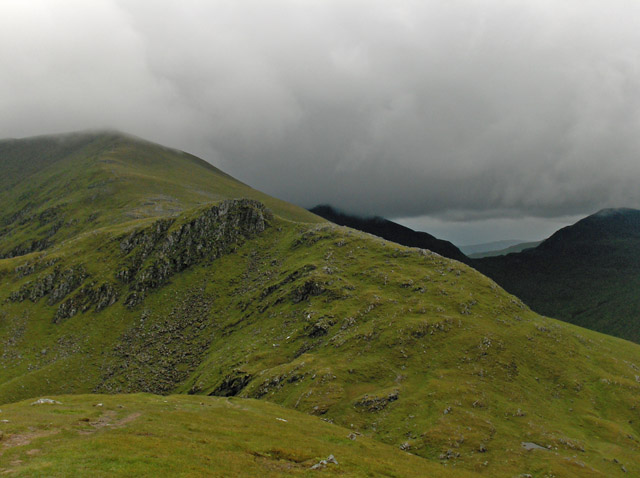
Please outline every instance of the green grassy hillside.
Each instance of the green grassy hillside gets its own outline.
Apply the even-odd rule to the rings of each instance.
[[[3,206],[0,216],[0,257],[10,257],[45,249],[51,245],[81,233],[142,218],[171,216],[196,206],[226,199],[243,197],[256,199],[264,203],[278,215],[291,220],[320,223],[322,219],[300,208],[262,193],[238,181],[202,160],[188,154],[116,132],[90,132],[65,135],[0,141],[0,202]]]
[[[640,296],[637,292],[640,286],[640,211],[629,209],[606,209],[561,230],[545,241],[522,243],[500,250],[470,254],[461,259],[462,253],[447,241],[440,241],[425,233],[415,232],[382,218],[365,219],[338,213],[325,205],[311,210],[333,222],[377,235],[404,245],[427,248],[470,265],[493,279],[508,291],[514,294],[539,313],[557,318],[580,326],[640,343]],[[466,247],[467,252],[483,244]]]
[[[323,443],[341,444],[353,467],[344,469],[345,476],[437,476],[468,472],[485,476],[584,477],[634,476],[640,474],[640,346],[538,315],[489,279],[465,265],[424,250],[403,247],[348,228],[291,221],[281,211],[251,199],[216,202],[164,216],[134,218],[89,230],[36,252],[0,260],[0,404],[56,394],[145,392],[204,396],[172,398],[166,403],[211,403],[206,395],[260,399],[334,423],[339,441],[309,422],[309,436],[320,440],[301,457],[308,461],[332,452]],[[0,458],[0,466],[31,477],[42,466],[79,466],[73,456],[111,457],[127,441],[98,444],[75,437],[73,420],[54,426],[65,430],[43,455],[12,450]],[[373,439],[388,445],[380,455],[380,469],[347,453],[351,445],[344,428],[358,438]],[[156,437],[163,418],[162,399],[115,396],[108,406],[127,401],[156,418],[140,432]],[[159,450],[173,446],[170,437],[206,435],[208,426],[192,430],[191,415],[166,417],[169,436],[156,442]],[[281,455],[270,448],[274,430],[265,425],[264,436],[239,451],[258,450],[257,463]],[[268,424],[272,407],[237,401],[255,414],[233,419]],[[237,450],[238,431],[229,429],[216,454]],[[89,403],[107,401],[105,397],[60,398],[60,402],[77,404],[86,416]],[[122,449],[122,460],[141,470],[139,448]],[[13,410],[27,420],[24,404],[0,406],[4,413]],[[19,435],[12,418],[0,430]],[[110,464],[96,462],[95,469],[107,475]],[[166,457],[167,465],[180,469],[178,457]],[[124,410],[108,419],[126,420]],[[192,454],[207,453],[197,444]],[[104,213],[115,218],[120,208]],[[13,466],[4,456],[22,461]],[[88,422],[99,420],[98,410]]]

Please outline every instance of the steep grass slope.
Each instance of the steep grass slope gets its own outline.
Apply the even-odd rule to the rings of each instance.
[[[133,186],[126,202],[116,195],[99,204],[105,221],[93,230],[85,223],[63,240],[53,240],[45,249],[0,260],[0,404],[51,394],[149,392],[160,394],[192,394],[261,399],[330,421],[359,437],[373,438],[449,473],[461,470],[486,476],[601,477],[640,475],[640,346],[537,315],[490,280],[469,267],[426,250],[403,247],[360,232],[326,223],[316,224],[287,220],[286,208],[268,207],[255,199],[229,199],[178,211],[145,212],[141,217],[121,216],[137,202]],[[89,452],[98,461],[102,450],[116,450],[124,442],[98,443],[78,441],[73,420],[61,424],[60,440],[41,456],[15,450],[6,455],[18,459],[26,477],[41,466],[79,466],[74,457]],[[81,218],[84,202],[71,199],[85,194],[84,188],[61,188],[66,175],[51,176],[46,186],[57,189],[70,217]],[[206,434],[207,427],[190,429],[191,414],[167,418],[167,427],[185,437]],[[24,404],[0,406],[17,414],[0,430],[19,435],[21,426],[30,426]],[[156,411],[154,423],[138,432],[154,437],[164,412],[154,407],[163,401],[136,404]],[[90,402],[108,401],[103,397],[62,398],[86,411]],[[134,447],[121,451],[134,470],[139,465],[140,451]],[[229,431],[221,450],[235,449],[239,432]],[[407,473],[400,462],[394,476],[420,476],[424,468]],[[303,457],[322,457],[327,451],[318,444]],[[358,473],[371,465],[356,460],[347,473]],[[155,442],[161,451],[175,443],[167,436]],[[258,445],[258,461],[275,454]],[[163,192],[174,176],[158,177]],[[128,400],[139,400],[118,395],[109,406]],[[172,398],[166,403],[191,403],[189,398]],[[118,156],[126,165],[135,161],[122,152]],[[110,463],[101,463],[97,470],[108,474]],[[168,457],[168,466],[178,467],[178,457]],[[115,409],[114,421],[128,418]],[[149,169],[146,177],[158,176],[158,169]],[[263,420],[254,414],[237,420]],[[318,429],[309,422],[310,436]]]
[[[470,265],[493,279],[504,288],[522,299],[537,312],[594,330],[640,343],[640,297],[637,293],[640,283],[640,211],[624,208],[603,210],[559,231],[545,241],[520,244],[501,250],[472,254],[466,257],[452,244],[409,229],[382,218],[365,219],[340,213],[327,206],[319,206],[311,211],[333,222],[373,234],[404,245],[429,248],[445,256],[459,260]]]

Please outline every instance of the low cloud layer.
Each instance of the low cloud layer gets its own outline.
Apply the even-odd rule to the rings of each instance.
[[[0,4],[0,137],[19,136],[102,127],[116,128],[195,153],[255,187],[307,207],[327,201],[350,211],[408,218],[427,215],[447,221],[526,216],[547,218],[588,213],[606,206],[640,206],[640,133],[640,28],[640,3],[629,0],[480,1],[338,0],[137,1],[133,0],[7,0]]]

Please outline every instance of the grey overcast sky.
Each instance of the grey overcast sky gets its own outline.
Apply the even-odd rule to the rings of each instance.
[[[328,202],[351,212],[382,215],[462,244],[508,238],[539,239],[579,217],[610,206],[640,207],[640,2],[632,0],[350,0],[0,0],[0,137],[16,137],[103,127],[115,128],[197,154],[258,189],[306,207]]]

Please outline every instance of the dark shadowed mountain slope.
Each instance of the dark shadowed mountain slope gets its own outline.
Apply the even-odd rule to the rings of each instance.
[[[503,256],[473,260],[471,265],[492,278],[508,291],[518,296],[539,313],[558,318],[575,324],[635,341],[640,343],[640,234],[640,211],[632,209],[605,209],[558,231],[535,248]]]
[[[416,231],[381,217],[360,217],[339,211],[329,205],[317,205],[309,211],[336,224],[366,232],[396,243],[410,247],[416,247],[430,250],[443,256],[463,262],[467,262],[468,258],[454,245],[447,241],[439,239],[425,232]]]

